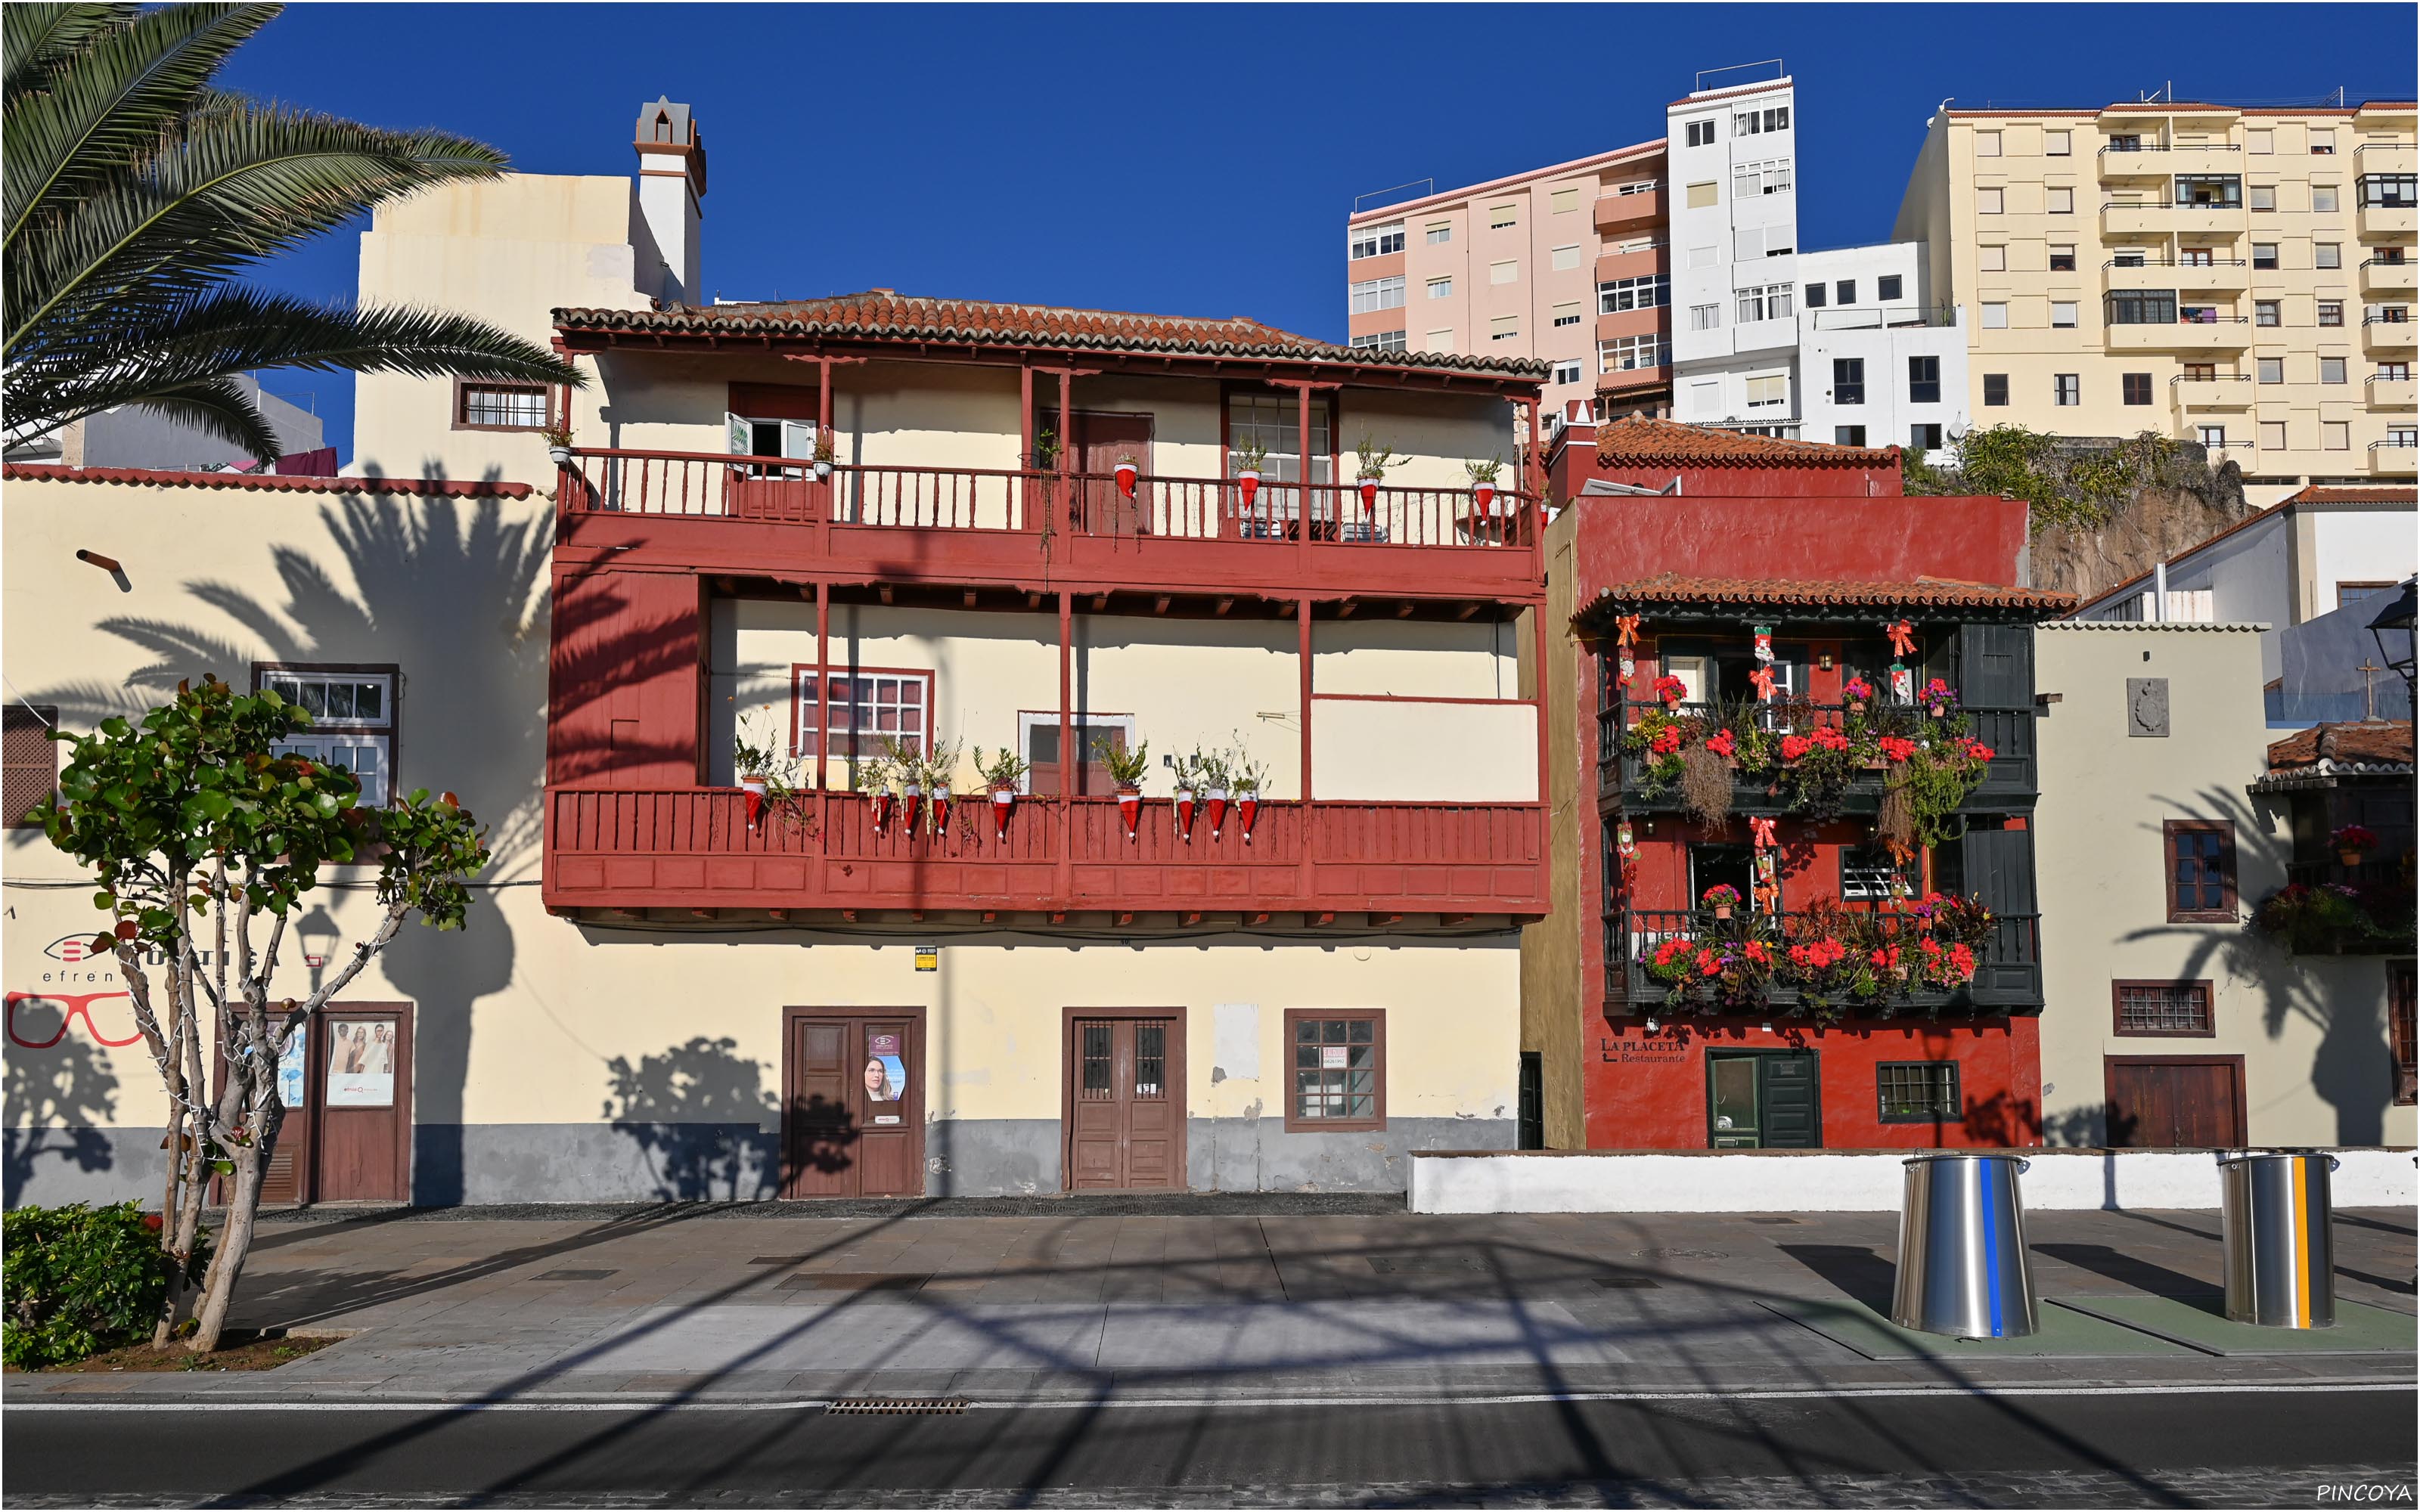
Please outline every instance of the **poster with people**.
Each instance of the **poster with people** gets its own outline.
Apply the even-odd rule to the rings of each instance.
[[[278,1072],[278,1082],[281,1103],[289,1111],[304,1106],[308,1028],[307,1022],[294,1028],[281,1053]]]
[[[903,1100],[907,1080],[901,1034],[893,1033],[873,1033],[868,1035],[868,1053],[862,1074],[866,1098],[869,1104],[895,1104]],[[894,1112],[890,1114],[876,1114],[874,1120],[878,1123],[894,1123],[900,1120]]]
[[[330,1020],[325,1102],[329,1107],[392,1107],[395,1098],[395,1025],[385,1020]]]

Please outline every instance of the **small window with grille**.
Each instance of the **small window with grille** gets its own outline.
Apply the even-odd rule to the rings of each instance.
[[[1962,1117],[1958,1065],[1955,1061],[1884,1063],[1877,1065],[1878,1118],[1881,1122],[1929,1122]]]
[[[2203,980],[2180,981],[2120,980],[2114,983],[2114,1033],[2119,1036],[2184,1037],[2209,1037],[2214,1034],[2212,981]]]
[[[5,711],[6,827],[23,827],[29,825],[28,812],[56,792],[59,747],[48,737],[59,718],[56,707],[11,702]]]
[[[455,427],[458,429],[500,429],[538,430],[549,423],[550,392],[544,385],[509,383],[476,383],[458,382],[456,398]]]
[[[1287,1010],[1286,1024],[1292,1064],[1286,1122],[1290,1131],[1382,1131],[1385,1126],[1384,1074],[1384,1014],[1376,1011]]]

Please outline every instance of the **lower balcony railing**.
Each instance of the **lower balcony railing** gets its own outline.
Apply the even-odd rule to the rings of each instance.
[[[1786,955],[1788,946],[1813,943],[1837,925],[1838,917],[1802,913],[1755,914],[1744,908],[1731,919],[1717,919],[1710,910],[1615,910],[1603,921],[1606,990],[1608,1000],[1635,1004],[1665,1003],[1673,984],[1653,975],[1647,964],[1667,942],[1716,945],[1760,938]],[[1885,975],[1880,996],[1863,1002],[1835,990],[1821,993],[1850,1016],[1956,1005],[2000,1009],[2039,1008],[2043,1002],[2038,914],[1994,915],[1990,939],[1978,949],[1973,981],[1956,988]],[[1900,943],[1904,957],[1912,961],[1924,926],[1915,915],[1877,903],[1854,915],[1877,941]],[[1761,1003],[1785,1008],[1805,1003],[1814,990],[1778,980],[1759,994]],[[1708,1010],[1717,1006],[1712,988],[1685,991],[1684,1001]]]
[[[955,798],[943,833],[931,831],[928,807],[911,828],[900,805],[878,829],[873,801],[861,795],[807,795],[795,813],[765,808],[752,825],[745,794],[732,789],[659,790],[550,789],[544,899],[554,911],[645,909],[1032,913],[1538,916],[1544,912],[1546,845],[1544,807],[1532,804],[1431,804],[1343,801],[1261,802],[1249,832],[1235,804],[1215,833],[1207,803],[1199,806],[1189,841],[1178,833],[1171,801],[1147,797],[1131,837],[1115,798],[1019,797],[1001,828],[987,794]]]

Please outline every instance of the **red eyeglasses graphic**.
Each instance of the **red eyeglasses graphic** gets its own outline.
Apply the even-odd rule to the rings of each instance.
[[[73,995],[10,992],[6,995],[6,1031],[11,1043],[25,1049],[46,1049],[57,1046],[66,1036],[72,1021],[81,1015],[87,1034],[100,1045],[115,1048],[134,1044],[142,1038],[139,1027],[123,1039],[111,1039],[101,1031],[92,1014],[91,1004],[106,999],[132,998],[127,991],[84,995]],[[19,1033],[18,1019],[22,1005],[38,1004],[57,1009],[60,1015],[55,1028],[47,1040],[27,1039]]]

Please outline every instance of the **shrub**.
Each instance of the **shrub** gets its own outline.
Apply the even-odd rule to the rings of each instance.
[[[0,1308],[0,1353],[10,1367],[38,1368],[76,1360],[148,1337],[160,1315],[174,1263],[162,1249],[159,1233],[136,1202],[94,1209],[80,1203],[51,1209],[25,1207],[8,1211],[0,1226],[6,1247],[5,1267],[0,1273],[6,1308]],[[190,1275],[197,1280],[207,1260],[207,1243],[197,1243]]]

